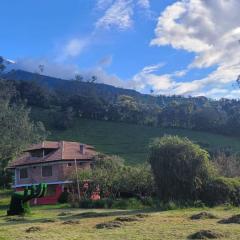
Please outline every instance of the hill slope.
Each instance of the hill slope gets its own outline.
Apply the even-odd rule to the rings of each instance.
[[[63,140],[78,141],[90,144],[95,146],[97,150],[109,154],[119,155],[125,159],[129,163],[141,163],[147,159],[148,151],[148,145],[151,139],[155,137],[159,137],[165,134],[170,134],[174,135],[185,136],[204,147],[208,149],[229,148],[235,151],[240,151],[240,142],[238,138],[236,138],[202,132],[178,129],[167,129],[143,126],[121,123],[110,122],[81,119],[77,119],[73,127],[63,131],[53,131],[49,139],[54,140]]]

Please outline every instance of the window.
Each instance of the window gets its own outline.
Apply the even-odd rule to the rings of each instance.
[[[67,166],[70,167],[72,166],[72,163],[68,163]]]
[[[20,179],[23,179],[28,178],[28,169],[27,168],[23,168],[21,169],[20,170]]]
[[[48,177],[52,176],[52,166],[43,166],[42,169],[42,177]]]
[[[39,150],[34,150],[30,152],[32,158],[33,157],[37,157],[35,158],[43,157],[43,150],[41,149],[37,149]]]

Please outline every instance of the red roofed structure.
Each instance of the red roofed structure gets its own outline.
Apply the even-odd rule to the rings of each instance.
[[[44,141],[42,142],[31,146],[23,152],[23,155],[10,163],[8,168],[14,170],[15,174],[13,187],[17,190],[22,190],[23,187],[35,184],[44,183],[48,183],[48,191],[46,197],[38,199],[35,199],[34,204],[53,204],[57,202],[61,193],[67,189],[72,182],[69,178],[72,172],[78,169],[86,169],[91,167],[97,154],[93,146],[76,142],[60,141]]]

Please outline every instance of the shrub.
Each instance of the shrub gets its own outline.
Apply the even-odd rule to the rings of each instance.
[[[161,201],[169,202],[170,201],[193,201],[199,199],[199,193],[202,191],[203,187],[215,173],[213,166],[209,160],[209,154],[198,146],[186,138],[181,138],[177,136],[164,136],[164,137],[155,139],[150,147],[150,162],[155,180],[158,195]]]
[[[79,203],[79,207],[82,208],[94,208],[93,203],[93,201],[89,199],[85,200],[81,200]]]
[[[155,207],[157,204],[156,199],[155,199],[152,197],[144,197],[146,198],[142,198],[141,201],[144,206]]]
[[[112,206],[112,200],[110,199],[105,199],[97,200],[93,201],[89,199],[84,200],[80,201],[79,206],[81,208],[111,208]]]
[[[127,199],[123,199],[115,200],[112,205],[112,208],[119,209],[140,209],[144,207],[141,201],[135,198],[131,198]]]
[[[205,186],[202,192],[202,196],[201,197],[203,201],[210,205],[215,205],[229,203],[238,206],[240,205],[240,180],[239,178],[235,178],[217,177],[208,182]]]
[[[67,203],[68,201],[69,193],[65,191],[63,192],[62,192],[58,200],[59,203]]]

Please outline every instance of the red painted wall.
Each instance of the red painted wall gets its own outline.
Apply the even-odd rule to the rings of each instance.
[[[59,185],[54,185],[55,187],[55,194],[50,196],[46,196],[41,198],[32,199],[30,202],[31,205],[42,205],[51,204],[55,204],[57,203],[60,196],[62,192],[62,185],[58,184]],[[17,188],[16,191],[21,191],[24,189],[22,188]]]
[[[55,194],[51,196],[46,196],[41,198],[37,198],[35,202],[36,205],[54,204],[56,204],[58,202],[58,198],[59,198],[62,192],[62,187],[59,183],[59,185],[54,185],[56,186],[55,190]]]

